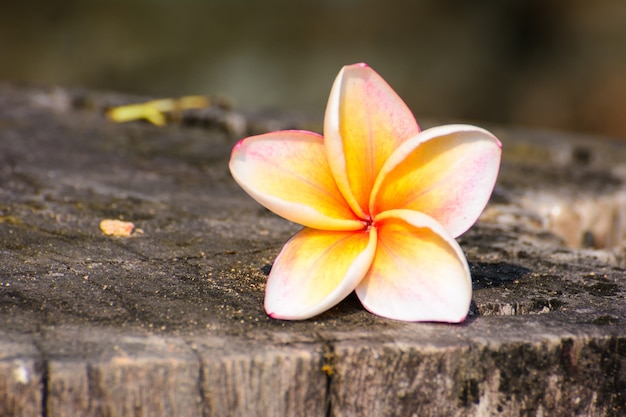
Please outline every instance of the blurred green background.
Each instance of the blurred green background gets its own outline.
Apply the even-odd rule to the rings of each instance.
[[[580,131],[626,138],[626,2],[622,0],[551,0],[419,1],[397,0],[301,0],[113,0],[23,1],[4,2],[0,9],[0,80],[93,88],[161,96],[177,96],[187,94],[227,95],[243,108],[273,108],[322,114],[332,81],[342,65],[363,61],[369,63],[392,85],[418,117],[460,121],[482,121]]]

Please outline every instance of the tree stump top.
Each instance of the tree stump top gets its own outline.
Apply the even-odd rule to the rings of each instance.
[[[144,98],[57,88],[26,88],[0,84],[0,416],[141,416],[345,416],[439,415],[444,416],[533,415],[623,415],[626,411],[626,290],[624,243],[626,235],[626,145],[608,140],[548,132],[493,127],[504,146],[502,171],[492,199],[480,221],[459,240],[470,262],[475,295],[468,320],[460,325],[397,322],[370,315],[353,295],[328,312],[304,322],[270,320],[263,311],[263,291],[269,267],[282,245],[299,227],[273,215],[250,199],[232,180],[226,166],[232,146],[241,136],[282,128],[322,129],[317,121],[283,114],[245,113],[222,105],[185,113],[163,128],[140,122],[116,125],[104,117],[105,108]],[[108,236],[99,227],[105,218],[132,222],[136,229],[128,236]]]

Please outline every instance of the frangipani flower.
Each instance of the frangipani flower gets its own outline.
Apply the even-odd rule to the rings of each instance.
[[[332,307],[354,291],[366,309],[377,315],[398,320],[460,322],[467,316],[472,292],[471,279],[466,259],[455,238],[465,232],[477,219],[488,202],[499,171],[501,144],[493,135],[482,129],[467,125],[448,125],[421,131],[407,106],[378,74],[364,63],[343,67],[333,84],[325,115],[324,136],[304,131],[279,131],[245,138],[234,147],[230,162],[231,173],[240,186],[257,201],[276,214],[305,227],[285,244],[274,263],[268,279],[265,295],[265,311],[273,318],[294,320],[310,318]]]

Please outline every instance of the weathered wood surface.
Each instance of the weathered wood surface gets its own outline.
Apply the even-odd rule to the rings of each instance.
[[[494,197],[480,222],[460,240],[472,267],[475,291],[471,315],[463,325],[401,323],[371,316],[351,297],[327,313],[306,322],[285,322],[268,319],[262,309],[264,281],[275,254],[297,227],[274,216],[249,199],[230,179],[226,162],[234,141],[245,134],[282,127],[320,128],[302,120],[239,113],[219,107],[186,115],[183,120],[161,129],[144,123],[112,124],[101,115],[104,107],[133,98],[58,89],[16,88],[2,84],[0,94],[0,416],[493,416],[617,416],[626,414],[626,284],[623,243],[626,148],[620,144],[551,133],[495,129],[504,143],[504,165]],[[143,231],[126,238],[105,237],[97,225],[105,217],[131,220]],[[609,246],[601,249],[566,247],[571,246]],[[597,216],[608,206],[610,215]]]

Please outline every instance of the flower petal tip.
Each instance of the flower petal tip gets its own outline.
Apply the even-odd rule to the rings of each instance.
[[[275,320],[290,321],[300,321],[305,320],[311,318],[308,316],[293,315],[287,314],[282,314],[277,312],[271,311],[273,312],[267,312],[266,310],[266,315],[270,318]]]
[[[441,322],[452,324],[460,324],[464,322],[467,319],[468,313],[467,311],[460,316],[454,317],[450,317],[440,321]]]
[[[234,152],[240,149],[243,145],[243,143],[245,139],[241,139],[235,144],[233,148],[233,152]]]

